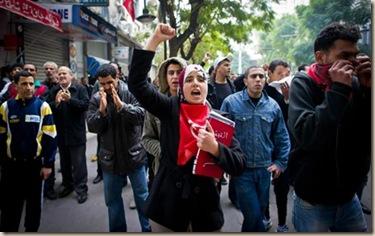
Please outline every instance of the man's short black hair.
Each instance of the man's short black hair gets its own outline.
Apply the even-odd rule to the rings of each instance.
[[[306,64],[300,64],[302,65],[298,66],[298,72],[303,71],[305,71],[305,67],[310,65]]]
[[[277,66],[282,66],[286,68],[289,68],[289,64],[287,62],[277,59],[278,60],[273,60],[270,64],[268,70],[272,73],[274,72]]]
[[[113,79],[116,79],[116,70],[114,66],[110,64],[104,64],[100,66],[97,71],[96,77],[99,79],[99,77],[106,77],[110,75]]]
[[[22,70],[22,71],[16,73],[14,77],[14,83],[16,83],[16,85],[19,81],[20,77],[33,77],[34,80],[34,78],[31,73],[27,72],[29,71]]]
[[[251,69],[258,68],[262,69],[262,70],[264,69],[260,66],[256,65],[253,65],[249,67],[245,70],[244,77],[244,79],[247,79]]]
[[[349,41],[355,43],[361,38],[359,27],[352,25],[350,25],[346,23],[334,22],[323,28],[315,40],[314,45],[314,52],[321,51],[325,51],[330,49],[333,45],[335,41],[340,39],[343,40]]]

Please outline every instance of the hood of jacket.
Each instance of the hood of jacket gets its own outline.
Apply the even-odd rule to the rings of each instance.
[[[169,90],[169,88],[166,74],[166,70],[167,70],[166,66],[168,63],[169,62],[173,60],[178,62],[182,68],[185,68],[187,65],[186,61],[184,59],[177,57],[171,57],[164,61],[163,61],[159,67],[156,79],[160,80],[159,81],[159,88],[160,92],[164,94],[168,92]]]

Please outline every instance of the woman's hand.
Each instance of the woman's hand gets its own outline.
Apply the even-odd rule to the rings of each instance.
[[[198,134],[197,143],[198,148],[199,148],[203,151],[205,151],[211,154],[216,157],[220,156],[219,155],[219,145],[215,138],[214,131],[212,127],[208,121],[207,123],[207,129],[200,129]]]
[[[162,42],[169,40],[175,37],[176,33],[174,28],[173,28],[167,24],[159,23],[156,28],[153,34],[149,39],[147,44],[145,48],[145,50],[152,51],[156,51],[157,46]]]

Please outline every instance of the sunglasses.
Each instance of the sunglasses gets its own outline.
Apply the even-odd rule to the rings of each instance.
[[[252,74],[248,76],[251,77],[249,78],[256,79],[258,76],[260,79],[264,79],[265,75],[263,74]]]

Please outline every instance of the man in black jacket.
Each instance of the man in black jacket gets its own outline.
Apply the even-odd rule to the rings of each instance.
[[[47,91],[41,96],[44,100],[48,98],[49,92],[52,88],[54,86],[58,84],[57,79],[57,75],[58,65],[54,62],[50,61],[46,61],[43,65],[44,72],[46,76],[46,78],[40,83],[48,87]],[[54,188],[55,182],[55,166],[53,163],[52,167],[52,171],[50,176],[45,180],[44,185],[44,196],[50,200],[56,200],[58,196]],[[53,154],[56,155],[56,153]]]
[[[295,141],[295,145],[290,156],[288,168],[295,189],[294,214],[294,226],[297,231],[309,232],[340,231],[366,231],[367,227],[356,192],[360,186],[369,169],[370,164],[371,138],[371,64],[369,56],[358,56],[359,51],[357,42],[360,37],[359,28],[342,23],[332,23],[323,29],[316,38],[314,48],[316,63],[312,64],[306,74],[300,72],[295,75],[290,88],[288,125]]]
[[[232,81],[230,80],[231,62],[229,57],[218,57],[214,63],[214,68],[213,75],[210,79],[208,85],[208,92],[207,99],[212,107],[213,108],[219,110],[221,106],[224,99],[228,96],[236,92],[235,87]]]
[[[59,193],[59,197],[65,197],[70,194],[74,189],[77,194],[77,198],[79,205],[87,200],[87,193],[88,189],[87,184],[86,146],[85,112],[88,109],[89,99],[86,89],[80,84],[74,81],[72,72],[68,67],[62,66],[58,69],[58,77],[59,85],[52,88],[47,100],[52,108],[57,130],[57,136],[60,159],[62,178],[62,183],[63,187]]]
[[[279,81],[285,77],[289,76],[290,70],[289,65],[285,61],[279,60],[274,60],[269,64],[268,71],[268,79],[264,89],[270,97],[274,99],[277,102],[281,109],[285,123],[287,123],[288,117],[288,108],[289,88],[289,84],[286,82],[280,85],[280,90],[273,87],[271,83],[275,81]],[[272,180],[272,184],[274,185],[274,192],[276,197],[276,201],[278,217],[278,226],[276,230],[278,232],[286,232],[289,230],[287,224],[286,224],[287,206],[289,187],[287,169],[281,173],[279,177]],[[264,222],[267,230],[272,226],[269,209],[269,203],[265,213],[265,218]]]
[[[99,159],[103,173],[105,201],[108,208],[109,220],[109,230],[112,232],[127,232],[127,227],[122,196],[122,189],[125,185],[127,176],[129,177],[134,194],[134,198],[137,209],[142,232],[149,232],[151,229],[148,219],[144,213],[144,209],[145,201],[148,196],[148,191],[146,174],[145,170],[146,158],[146,152],[141,144],[142,127],[144,119],[144,110],[128,89],[127,85],[116,76],[116,68],[110,64],[104,64],[98,70],[97,75],[100,86],[99,92],[95,93],[91,98],[87,118],[88,127],[90,131],[100,135],[100,146],[98,154]]]

